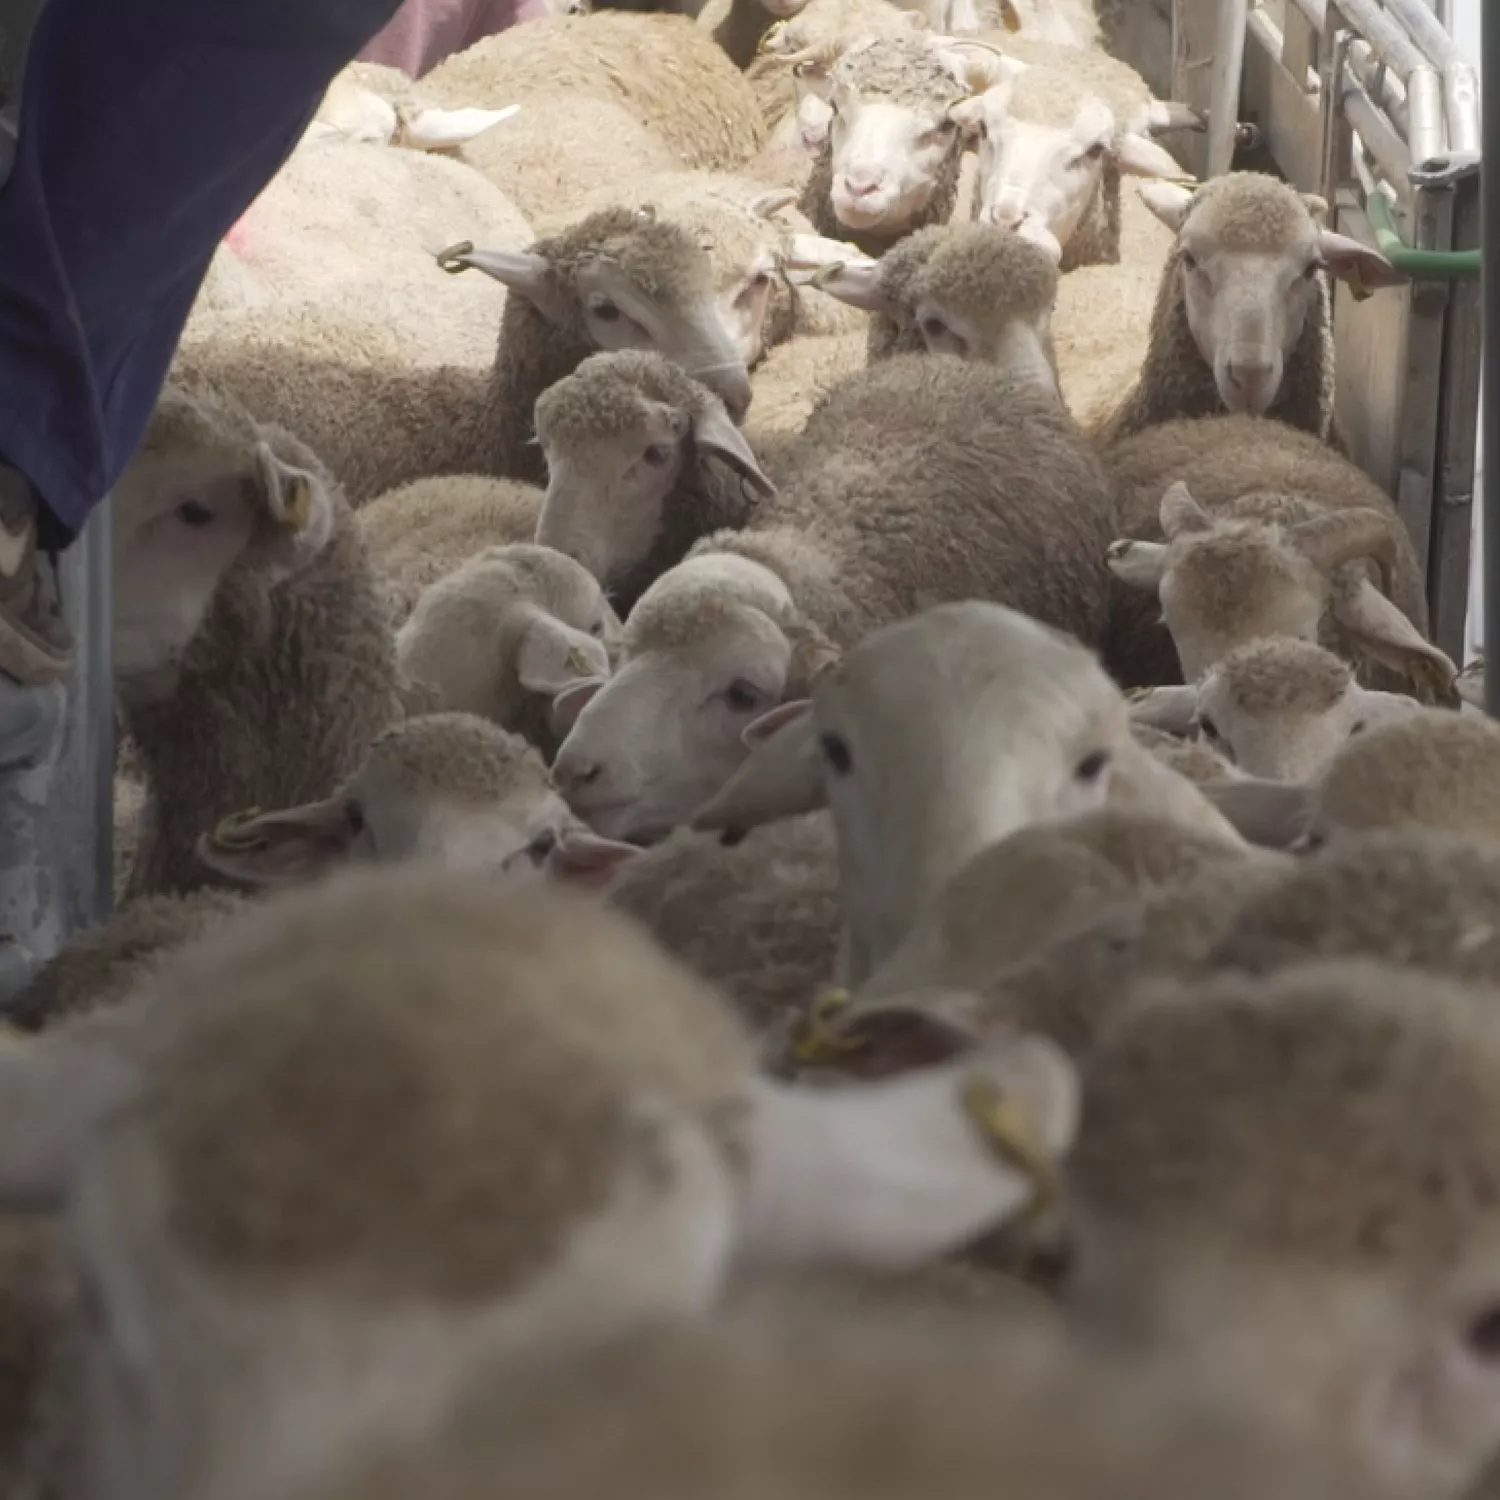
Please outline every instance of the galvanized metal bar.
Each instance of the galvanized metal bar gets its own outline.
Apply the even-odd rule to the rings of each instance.
[[[1480,153],[1482,141],[1481,106],[1479,79],[1476,70],[1466,62],[1458,61],[1443,70],[1443,83],[1449,150],[1453,155],[1476,156]]]
[[[1348,68],[1404,138],[1408,137],[1409,125],[1405,87],[1389,68],[1380,63],[1368,43],[1356,38],[1351,41],[1348,51]]]
[[[1422,52],[1400,26],[1373,0],[1336,0],[1336,7],[1352,27],[1371,44],[1378,56],[1396,71],[1405,82],[1416,69],[1433,68]]]
[[[1426,65],[1411,71],[1406,78],[1408,114],[1408,145],[1412,160],[1418,166],[1445,162],[1448,153],[1446,107],[1442,76]]]
[[[1335,105],[1347,70],[1347,54],[1351,39],[1348,31],[1341,25],[1336,6],[1330,4],[1324,33],[1321,113],[1322,133],[1321,167],[1318,191],[1330,205],[1335,203],[1339,184],[1348,178],[1350,170],[1350,133],[1345,114]]]
[[[1228,173],[1233,165],[1250,0],[1219,0],[1216,35],[1211,70],[1210,111],[1207,148],[1207,175],[1211,177]]]
[[[1384,5],[1431,64],[1441,72],[1451,64],[1463,61],[1456,45],[1438,18],[1423,0],[1383,0]]]
[[[1340,104],[1348,121],[1358,133],[1368,154],[1379,168],[1384,178],[1409,203],[1411,191],[1409,180],[1412,162],[1406,145],[1359,84],[1347,82],[1340,96]]]
[[[1295,6],[1315,31],[1320,33],[1324,30],[1325,8],[1324,0],[1288,0],[1289,5]]]

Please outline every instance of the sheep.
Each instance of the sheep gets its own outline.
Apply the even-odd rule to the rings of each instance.
[[[1214,665],[1196,686],[1158,688],[1132,705],[1132,717],[1184,733],[1195,731],[1244,774],[1264,779],[1294,781],[1317,776],[1350,737],[1391,718],[1421,711],[1410,696],[1369,691],[1355,683],[1351,666],[1316,644],[1289,637],[1266,637],[1235,649]]]
[[[1238,1500],[1273,1494],[1292,1500],[1334,1500],[1337,1458],[1316,1447],[1298,1448],[1174,1372],[1136,1366],[1016,1313],[990,1319],[952,1308],[907,1312],[830,1307],[804,1291],[751,1299],[714,1318],[645,1339],[615,1341],[585,1365],[559,1358],[539,1361],[526,1380],[488,1378],[417,1438],[396,1449],[370,1442],[353,1451],[306,1500],[391,1500],[411,1494],[458,1500],[486,1493],[533,1493],[578,1500],[614,1489],[671,1500],[745,1493],[844,1500],[910,1500],[937,1493],[958,1500],[1013,1493],[1039,1500],[1084,1500],[1110,1494],[1149,1494],[1172,1500],[1212,1493]]]
[[[680,167],[729,171],[760,147],[766,130],[750,86],[708,33],[680,16],[603,12],[581,17],[550,17],[488,37],[464,52],[448,58],[423,79],[423,90],[437,105],[501,106],[519,102],[523,113],[531,100],[552,100],[564,93],[621,103],[677,157]]]
[[[833,111],[829,135],[799,205],[820,235],[850,240],[868,254],[878,254],[913,229],[951,219],[957,199],[963,140],[955,110],[967,96],[992,85],[1005,63],[993,51],[947,37],[893,35],[863,39],[847,50],[821,77]]]
[[[1159,422],[1228,412],[1274,417],[1327,441],[1332,431],[1334,382],[1329,274],[1344,280],[1359,292],[1401,284],[1407,279],[1375,250],[1323,226],[1328,204],[1263,174],[1237,171],[1194,188],[1163,182],[1143,184],[1138,193],[1177,238],[1162,272],[1148,346],[1138,379],[1104,429],[1111,442]]]
[[[828,257],[848,248],[813,235],[810,224],[793,206],[798,192],[781,183],[770,186],[736,175],[681,171],[646,175],[635,173],[582,199],[575,209],[583,214],[611,207],[645,207],[682,228],[708,253],[713,267],[720,316],[747,368],[753,368],[770,349],[787,341],[794,333],[833,334],[862,328],[865,319],[812,287],[798,287],[789,280],[782,270],[789,257],[820,253]]]
[[[1058,391],[1057,363],[1051,337],[1051,313],[1059,282],[1055,256],[1020,235],[987,226],[955,223],[916,230],[876,261],[866,260],[834,264],[815,276],[823,290],[870,313],[867,354],[870,364],[896,353],[948,353],[1002,366],[1013,375],[1030,377],[1047,390]]]
[[[1500,1028],[1494,993],[1375,965],[1345,962],[1294,968],[1269,981],[1235,976],[1145,990],[1099,1038],[1083,1071],[1083,1122],[1063,1186],[1072,1247],[1067,1298],[1084,1322],[1118,1329],[1189,1368],[1204,1355],[1274,1425],[1336,1443],[1365,1464],[1369,1482],[1392,1493],[1450,1495],[1465,1491],[1500,1440],[1500,1390],[1489,1336],[1497,1319],[1494,1250],[1500,1221],[1492,1167],[1500,1141]]]
[[[568,91],[553,98],[531,97],[520,109],[517,117],[461,146],[457,156],[501,190],[535,223],[583,200],[589,193],[643,174],[673,171],[680,166],[678,155],[621,102]]]
[[[1104,53],[1022,38],[1005,40],[1006,56],[1024,66],[954,111],[969,138],[977,140],[979,160],[974,218],[1008,229],[1030,222],[1046,228],[1062,247],[1061,269],[1065,272],[1087,265],[1121,261],[1121,175],[1181,181],[1185,173],[1172,156],[1150,138],[1158,131],[1202,127],[1202,119],[1187,106],[1158,102],[1134,68]]]
[[[830,336],[797,338],[771,351],[752,374],[753,403],[744,427],[748,439],[772,478],[779,478],[780,463],[790,450],[789,439],[801,433],[815,407],[832,387],[865,367],[867,335],[862,331]]]
[[[125,725],[138,750],[148,792],[128,895],[188,891],[208,881],[193,852],[197,835],[236,807],[288,805],[327,793],[357,766],[375,732],[402,715],[393,642],[369,567],[343,497],[312,453],[284,432],[259,426],[235,403],[204,387],[169,386],[158,403],[142,446],[114,491],[114,652],[116,684]]]
[[[1154,757],[1192,783],[1199,784],[1238,779],[1243,773],[1219,750],[1202,739],[1186,740],[1144,724],[1132,706],[1132,732]]]
[[[494,359],[493,334],[507,302],[503,289],[480,277],[443,287],[432,269],[431,248],[466,237],[517,254],[535,238],[528,222],[505,195],[464,164],[438,157],[332,138],[297,149],[222,242],[214,260],[231,262],[239,278],[228,306],[211,283],[196,301],[183,338],[189,355],[201,348],[208,359],[216,346],[307,309],[369,327],[376,337],[387,336],[404,351],[405,363],[434,371],[449,365],[482,373]]]
[[[397,665],[404,679],[429,689],[441,708],[476,714],[524,738],[550,758],[558,746],[550,724],[552,698],[574,682],[607,678],[611,669],[609,650],[619,637],[620,623],[592,576],[580,565],[546,547],[525,544],[485,549],[427,588],[396,636]]]
[[[468,109],[449,110],[426,107],[419,90],[401,69],[364,61],[353,61],[332,79],[304,136],[304,144],[333,137],[365,143],[406,146],[420,150],[449,150],[476,138],[517,113],[516,105],[496,110]]]
[[[940,894],[982,851],[1026,824],[1100,805],[1111,794],[1149,814],[1191,818],[1205,839],[1237,853],[1243,842],[1203,799],[1136,745],[1129,731],[1126,705],[1094,656],[1080,644],[1003,606],[972,602],[938,606],[873,634],[816,678],[810,705],[779,710],[747,735],[775,772],[783,805],[755,785],[763,773],[754,755],[693,817],[694,827],[723,829],[733,838],[749,826],[746,792],[758,800],[760,817],[802,810],[827,800],[838,824],[845,937],[839,979],[852,990],[870,978],[911,934],[912,949],[901,972],[949,945],[943,927],[950,913],[958,931],[968,926],[969,893],[990,881],[988,856],[975,881],[959,881],[950,911],[937,911],[927,931],[912,931],[945,898]],[[880,790],[898,785],[903,789],[894,801]]]
[[[1052,322],[1052,333],[1063,393],[1072,412],[1091,437],[1104,428],[1118,406],[1121,392],[1134,386],[1148,341],[1164,250],[1150,244],[1133,247],[1131,207],[1139,202],[1129,195],[1122,204],[1123,244],[1121,263],[1078,267],[1060,280]],[[1162,227],[1152,218],[1149,223],[1159,231]]]
[[[449,473],[482,473],[544,483],[546,468],[530,427],[535,399],[597,349],[655,348],[703,380],[738,418],[750,402],[749,378],[717,311],[710,258],[680,227],[658,221],[651,211],[617,209],[594,214],[520,252],[453,247],[441,259],[450,270],[478,269],[509,287],[490,373],[454,368],[436,371],[407,368],[392,340],[366,347],[356,326],[337,316],[299,312],[280,337],[244,335],[231,346],[193,349],[189,368],[209,370],[263,421],[278,421],[307,441],[335,471],[354,505],[416,478]]]
[[[1387,716],[1341,746],[1322,769],[1296,782],[1251,781],[1213,792],[1214,800],[1248,837],[1275,846],[1304,840],[1319,844],[1338,831],[1420,828],[1443,830],[1468,837],[1500,841],[1500,823],[1492,812],[1500,785],[1500,729],[1486,716],[1427,709]]]
[[[798,1013],[813,993],[833,979],[839,935],[838,868],[834,831],[826,813],[818,812],[759,829],[728,848],[712,835],[681,830],[646,851],[569,833],[558,846],[556,869],[575,876],[592,862],[607,860],[605,894],[615,906],[643,924],[670,953],[725,991],[752,1032],[761,1037],[772,1035],[788,1015]]]
[[[556,549],[585,566],[626,612],[661,573],[681,560],[693,543],[717,529],[743,527],[760,501],[776,494],[750,447],[715,395],[658,355],[624,352],[592,356],[538,399],[535,416],[537,435],[548,464],[549,482],[535,532],[537,543]]]
[[[31,1032],[119,1003],[151,972],[163,956],[219,926],[243,907],[244,897],[235,890],[205,889],[182,895],[146,896],[121,906],[108,920],[76,936],[33,974],[27,984],[7,1006],[7,1017],[21,1030]]]
[[[731,1254],[754,1263],[827,1263],[907,1270],[1023,1210],[1074,1131],[1072,1071],[1051,1046],[1023,1038],[951,1066],[868,1088],[807,1092],[756,1076],[747,1039],[719,997],[603,904],[539,882],[498,891],[465,875],[383,870],[336,876],[312,889],[271,898],[161,966],[130,1004],[0,1054],[0,1103],[6,1114],[0,1202],[66,1208],[66,1256],[92,1290],[70,1319],[73,1476],[83,1492],[125,1500],[163,1493],[237,1495],[311,1483],[324,1445],[356,1430],[393,1441],[416,1432],[486,1360],[531,1361],[706,1307],[718,1298]],[[1041,1155],[1023,1169],[997,1147],[1005,1131],[1025,1134]]]
[[[1105,460],[1120,499],[1122,535],[1110,548],[1109,569],[1122,585],[1108,653],[1110,668],[1128,687],[1174,682],[1180,673],[1194,681],[1229,650],[1259,636],[1284,634],[1317,640],[1321,621],[1331,640],[1425,684],[1452,678],[1451,662],[1427,640],[1426,595],[1412,543],[1389,498],[1368,476],[1313,437],[1283,424],[1241,416],[1164,423],[1109,449]]]
[[[1106,613],[1102,555],[1090,550],[1109,526],[1112,501],[1091,454],[1055,396],[959,360],[900,355],[843,382],[817,408],[787,462],[788,473],[776,498],[759,507],[751,529],[709,536],[644,594],[626,624],[618,672],[598,689],[575,688],[556,705],[575,719],[555,763],[559,785],[596,832],[636,838],[669,828],[716,792],[745,756],[741,733],[750,721],[799,692],[810,659],[821,636],[840,648],[935,601],[997,599],[1086,641],[1098,641]]]
[[[393,627],[399,628],[409,617],[423,591],[480,552],[492,547],[532,541],[543,498],[541,489],[523,482],[482,475],[440,475],[407,483],[378,496],[357,512],[356,524],[389,603]]]

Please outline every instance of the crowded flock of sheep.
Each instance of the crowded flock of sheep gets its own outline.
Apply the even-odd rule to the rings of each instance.
[[[1500,727],[1460,705],[1457,667],[1428,637],[1422,573],[1388,496],[1346,458],[1335,420],[1331,283],[1370,293],[1401,279],[1377,252],[1328,228],[1328,206],[1264,174],[1193,183],[1157,137],[1203,124],[1108,52],[1128,4],[737,0],[697,17],[607,10],[517,25],[413,80],[357,63],[338,78],[290,161],[220,247],[144,445],[116,493],[117,913],[35,974],[0,1051],[0,1476],[7,1495],[50,1500],[1099,1500],[1451,1500],[1483,1490],[1500,1431]]]

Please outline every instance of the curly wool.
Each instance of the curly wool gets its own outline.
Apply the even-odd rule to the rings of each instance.
[[[1270,637],[1250,643],[1229,653],[1214,669],[1214,675],[1223,681],[1233,701],[1249,714],[1297,713],[1318,714],[1328,711],[1346,695],[1354,679],[1350,666],[1314,643]]]

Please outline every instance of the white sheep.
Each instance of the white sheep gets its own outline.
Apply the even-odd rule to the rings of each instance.
[[[709,34],[684,17],[661,14],[634,14],[610,10],[580,17],[550,17],[500,32],[443,61],[421,81],[424,94],[438,105],[496,107],[519,103],[523,114],[531,100],[551,101],[566,93],[622,104],[678,157],[680,167],[730,171],[762,145],[765,127],[750,86]]]
[[[381,581],[390,604],[393,625],[399,627],[408,618],[422,592],[475,555],[492,547],[528,542],[534,537],[543,491],[528,483],[482,475],[452,474],[417,480],[383,493],[359,509],[355,519],[372,566]]]
[[[1111,448],[1106,458],[1120,498],[1123,536],[1109,548],[1109,568],[1135,595],[1121,597],[1111,644],[1110,666],[1120,680],[1132,686],[1171,682],[1179,670],[1192,682],[1231,649],[1261,636],[1287,635],[1339,645],[1345,654],[1369,658],[1408,679],[1447,691],[1455,668],[1426,638],[1427,612],[1422,576],[1409,536],[1388,496],[1364,473],[1311,435],[1282,424],[1239,415],[1160,424]]]
[[[595,580],[581,565],[546,547],[519,544],[483,550],[429,586],[396,634],[397,663],[404,679],[431,692],[436,706],[480,716],[523,737],[549,757],[557,746],[549,723],[553,697],[576,682],[604,679],[611,670],[609,651],[618,639],[620,623]]]
[[[1366,690],[1356,682],[1350,665],[1318,645],[1291,637],[1266,637],[1234,649],[1213,665],[1198,684],[1151,689],[1131,703],[1132,722],[1145,722],[1182,735],[1195,733],[1246,776],[1293,781],[1317,776],[1349,738],[1391,718],[1420,711],[1420,705],[1410,696]]]
[[[1090,452],[1055,395],[989,367],[923,355],[888,359],[836,387],[815,412],[785,463],[778,496],[761,504],[748,529],[709,536],[644,594],[626,623],[619,668],[607,684],[560,695],[556,708],[574,721],[554,767],[567,797],[598,832],[619,838],[666,831],[714,793],[746,756],[741,734],[756,717],[802,693],[825,638],[842,647],[937,600],[997,599],[1087,641],[1099,640],[1106,610],[1102,555],[1089,552],[1109,522],[1112,505]]]
[[[1121,177],[1182,180],[1185,170],[1151,137],[1172,129],[1201,128],[1201,119],[1188,107],[1157,101],[1135,70],[1105,53],[1018,38],[1003,41],[1006,57],[1023,66],[956,110],[960,123],[977,143],[979,161],[976,181],[975,218],[1007,229],[1033,222],[1049,231],[1062,247],[1061,270],[1121,260]]]
[[[1137,383],[1124,397],[1106,429],[1111,440],[1173,418],[1205,416],[1225,411],[1275,417],[1327,440],[1333,425],[1333,349],[1329,276],[1337,276],[1361,291],[1401,284],[1407,279],[1378,251],[1323,226],[1328,204],[1264,174],[1237,171],[1194,188],[1162,182],[1143,184],[1139,194],[1177,238],[1162,273],[1149,344]]]
[[[374,735],[403,713],[388,621],[345,500],[316,458],[286,433],[259,426],[235,403],[206,388],[169,385],[159,401],[144,441],[114,491],[114,666],[124,723],[139,755],[148,794],[128,894],[190,890],[208,879],[193,853],[198,834],[238,807],[289,805],[326,794],[357,767]]]
[[[7,1205],[67,1206],[67,1259],[90,1288],[69,1322],[75,1353],[64,1375],[73,1471],[92,1495],[129,1500],[164,1492],[239,1496],[314,1482],[322,1453],[355,1428],[392,1443],[417,1432],[488,1360],[527,1361],[705,1308],[719,1296],[729,1260],[914,1267],[1024,1209],[1073,1134],[1076,1081],[1055,1047],[1023,1038],[950,1067],[858,1090],[802,1091],[756,1076],[749,1043],[720,998],[602,904],[536,882],[500,892],[466,875],[384,871],[337,876],[313,889],[271,898],[164,964],[128,1005],[0,1053],[0,1195]],[[995,1144],[1006,1131],[1023,1131],[1043,1155],[1021,1168]]]
[[[991,846],[1029,823],[1080,813],[1112,800],[1187,825],[1187,834],[1237,854],[1243,846],[1228,824],[1187,784],[1137,745],[1129,730],[1127,705],[1092,653],[1073,640],[1005,607],[973,601],[937,607],[873,633],[815,680],[809,706],[782,709],[749,736],[760,748],[692,819],[695,827],[724,829],[732,838],[756,821],[828,802],[838,827],[845,938],[839,980],[854,989],[872,977],[912,934],[913,948],[896,966],[904,984],[945,945],[943,911],[933,916],[935,930],[913,931],[944,899],[945,888]],[[963,927],[967,885],[953,887],[955,921]],[[976,878],[988,889],[987,867]]]
[[[476,268],[508,288],[491,370],[412,368],[393,338],[367,339],[367,327],[331,311],[303,310],[258,334],[248,332],[231,343],[201,342],[179,353],[179,365],[208,371],[264,421],[278,421],[307,441],[338,475],[355,505],[415,478],[447,473],[480,473],[540,482],[546,477],[542,454],[531,441],[535,398],[597,350],[653,348],[702,378],[739,417],[750,402],[749,377],[718,311],[711,259],[685,231],[645,210],[614,210],[593,214],[522,251],[451,246],[440,261],[450,272]]]
[[[867,333],[862,330],[854,333],[794,339],[771,351],[752,374],[753,401],[744,426],[749,441],[772,477],[778,479],[781,460],[789,450],[788,440],[802,431],[815,407],[834,386],[866,366]]]
[[[358,142],[405,146],[419,150],[450,150],[472,140],[518,112],[514,104],[501,109],[444,109],[429,107],[421,96],[421,90],[399,69],[365,61],[348,63],[331,81],[304,136],[304,144],[335,137]]]
[[[776,493],[746,440],[716,396],[667,361],[654,354],[620,353],[593,356],[538,398],[534,423],[548,466],[548,486],[536,527],[536,541],[584,564],[625,613],[657,577],[680,560],[695,542],[717,530],[745,526],[759,502]]]
[[[1083,1126],[1066,1170],[1072,1257],[1066,1297],[1081,1318],[1156,1348],[1182,1368],[1216,1368],[1248,1409],[1343,1451],[1365,1473],[1353,1493],[1464,1494],[1500,1441],[1500,1381],[1488,1338],[1498,1316],[1494,1252],[1500,1221],[1492,1164],[1500,1143],[1500,1025],[1493,992],[1365,962],[1295,967],[1271,979],[1233,976],[1142,991],[1099,1036],[1083,1071]]]

